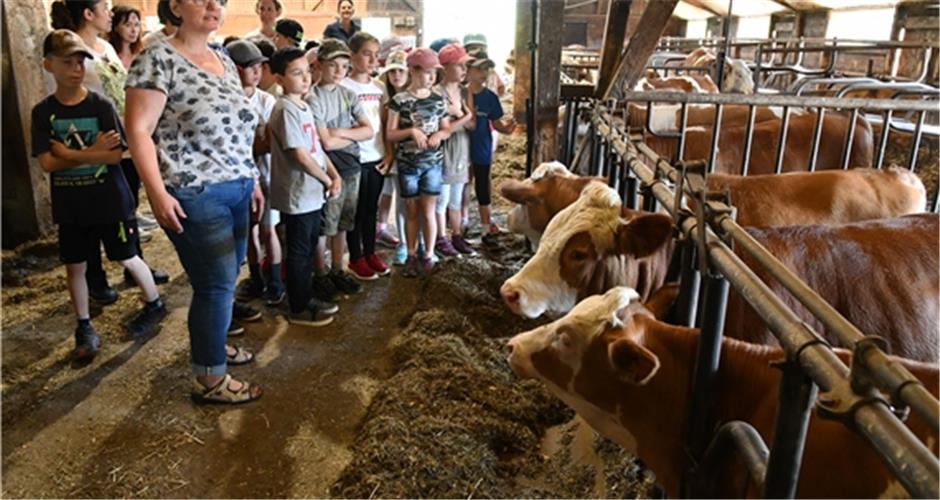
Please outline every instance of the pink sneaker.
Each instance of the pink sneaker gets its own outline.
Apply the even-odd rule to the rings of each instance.
[[[348,264],[348,271],[361,281],[368,281],[378,279],[378,277],[375,272],[370,266],[365,257],[361,257],[353,261]]]
[[[376,239],[376,243],[384,247],[394,249],[400,244],[400,240],[386,229],[381,229],[377,234]]]
[[[375,254],[372,254],[364,257],[369,267],[379,276],[385,276],[391,273],[389,268],[379,256]]]

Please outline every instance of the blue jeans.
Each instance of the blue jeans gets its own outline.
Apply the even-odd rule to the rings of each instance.
[[[229,181],[182,188],[167,187],[168,192],[178,200],[188,218],[180,219],[184,232],[166,231],[190,280],[193,291],[188,317],[192,367],[195,374],[202,376],[220,376],[226,373],[226,356],[225,349],[228,328],[232,319],[232,307],[236,281],[240,264],[246,256],[253,179],[244,178]]]

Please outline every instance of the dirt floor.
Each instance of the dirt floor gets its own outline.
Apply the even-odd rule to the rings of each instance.
[[[54,239],[30,243],[2,255],[2,437],[3,497],[441,497],[637,497],[653,493],[653,481],[636,460],[596,434],[537,384],[516,379],[504,361],[503,345],[510,336],[538,324],[512,316],[500,303],[497,288],[527,257],[522,238],[507,234],[483,249],[481,257],[441,263],[429,280],[406,280],[396,273],[366,285],[366,292],[341,302],[337,322],[316,331],[289,326],[281,314],[268,310],[260,322],[247,324],[247,334],[234,342],[257,352],[257,363],[231,369],[234,375],[262,385],[266,392],[261,402],[239,408],[195,407],[188,398],[191,382],[186,320],[191,289],[167,238],[158,231],[144,247],[148,262],[171,273],[172,281],[160,289],[172,312],[157,335],[145,342],[124,341],[120,324],[139,307],[138,291],[123,284],[118,267],[107,267],[122,296],[116,304],[93,310],[93,322],[104,342],[95,362],[77,370],[68,364],[74,320]],[[524,163],[524,136],[503,138],[494,169],[494,184],[505,177],[521,177]]]

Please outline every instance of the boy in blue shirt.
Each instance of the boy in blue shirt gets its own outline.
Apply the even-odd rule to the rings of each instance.
[[[505,124],[499,120],[503,117],[503,110],[497,95],[485,86],[489,72],[495,65],[482,50],[471,54],[472,58],[468,66],[468,88],[473,96],[473,102],[476,115],[476,123],[470,135],[470,155],[474,187],[479,207],[482,230],[484,240],[500,232],[499,227],[491,220],[491,166],[493,158],[493,138],[491,132],[491,124],[494,129],[503,133],[511,133],[516,123],[511,116]]]
[[[102,239],[109,260],[120,262],[140,286],[145,303],[143,309],[125,325],[129,337],[138,338],[146,335],[166,316],[167,310],[159,295],[150,269],[137,254],[137,229],[132,195],[119,163],[125,146],[121,124],[114,108],[106,98],[84,87],[85,59],[93,57],[78,35],[68,30],[55,30],[46,37],[43,46],[43,68],[54,76],[56,91],[38,103],[32,110],[32,152],[45,172],[50,173],[53,219],[58,225],[60,256],[66,266],[68,289],[78,320],[75,336],[76,346],[72,353],[75,363],[86,363],[94,357],[101,341],[90,322],[88,286],[84,277],[87,257]]]

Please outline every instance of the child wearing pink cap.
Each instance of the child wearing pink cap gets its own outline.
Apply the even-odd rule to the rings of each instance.
[[[403,273],[404,277],[417,277],[419,267],[426,276],[433,268],[432,255],[437,234],[437,226],[435,212],[437,197],[441,192],[443,169],[443,157],[442,142],[450,137],[450,126],[443,97],[432,90],[440,64],[437,55],[428,48],[419,48],[412,52],[406,60],[410,76],[410,84],[405,90],[396,94],[389,104],[387,129],[387,140],[397,144],[396,157],[400,194],[406,201],[406,238],[408,255]],[[423,216],[422,225],[426,252],[419,263],[417,254],[418,212]]]

